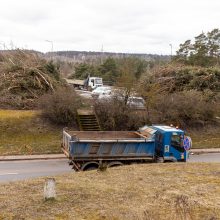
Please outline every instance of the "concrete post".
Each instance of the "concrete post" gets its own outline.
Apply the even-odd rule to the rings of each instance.
[[[55,199],[56,197],[56,192],[55,183],[56,183],[54,178],[48,178],[45,180],[44,191],[44,199],[46,200]]]

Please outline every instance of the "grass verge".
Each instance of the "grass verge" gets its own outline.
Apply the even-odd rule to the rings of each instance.
[[[195,130],[191,130],[189,133],[189,135],[192,139],[193,144],[193,148],[220,148],[220,126],[216,127],[208,127],[205,129]]]
[[[24,110],[0,110],[0,155],[8,155],[31,154],[39,154],[56,153],[60,153],[60,144],[62,137],[62,127],[57,127],[48,123],[40,118],[38,111]],[[220,127],[216,127],[215,129],[213,128],[208,129],[199,131],[190,131],[189,134],[192,138],[193,142],[193,148],[220,148]]]
[[[220,219],[220,164],[191,163],[191,164],[176,163],[174,164],[153,164],[135,165],[113,168],[103,172],[94,171],[75,173],[56,177],[57,197],[55,201],[43,201],[43,194],[44,178],[33,180],[24,181],[7,184],[0,184],[0,219],[111,219],[115,219],[164,220],[183,220]]]
[[[8,155],[27,154],[56,153],[60,153],[60,145],[62,134],[62,128],[55,127],[40,119],[38,111],[11,110],[0,110],[0,155]]]

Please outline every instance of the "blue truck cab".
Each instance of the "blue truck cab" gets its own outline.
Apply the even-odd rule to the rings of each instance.
[[[161,125],[154,125],[152,126],[145,126],[142,128],[140,128],[140,132],[146,132],[154,134],[155,146],[155,153],[156,157],[163,158],[164,161],[174,161],[174,162],[178,161],[182,161],[186,162],[187,158],[188,158],[187,151],[184,147],[184,131],[180,129],[171,126]]]

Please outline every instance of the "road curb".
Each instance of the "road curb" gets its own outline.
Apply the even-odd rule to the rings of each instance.
[[[192,149],[190,150],[190,154],[199,154],[214,153],[220,153],[220,148],[212,148],[208,149]]]
[[[56,154],[58,155],[54,154],[53,155],[47,154],[49,155],[21,155],[5,156],[0,156],[0,161],[16,161],[33,160],[45,160],[62,159],[66,159],[66,156],[63,154]]]

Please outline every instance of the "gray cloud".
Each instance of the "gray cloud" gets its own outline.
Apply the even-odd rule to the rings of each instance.
[[[207,31],[219,27],[220,13],[220,1],[216,0],[209,1],[207,0],[184,0],[169,0],[165,1],[161,0],[148,1],[144,0],[128,0],[124,1],[112,0],[48,0],[41,1],[33,0],[22,0],[18,1],[10,0],[2,0],[0,10],[0,27],[1,33],[0,38],[0,42],[4,42],[9,45],[9,41],[13,41],[16,46],[21,47],[28,45],[29,50],[31,48],[42,51],[48,51],[51,47],[48,42],[45,42],[46,39],[53,41],[55,50],[85,50],[100,51],[102,43],[105,50],[120,52],[133,52],[169,54],[170,50],[169,44],[172,43],[175,51],[180,43],[197,35],[203,31]]]

